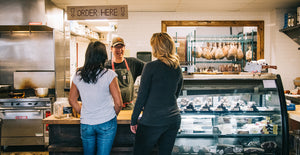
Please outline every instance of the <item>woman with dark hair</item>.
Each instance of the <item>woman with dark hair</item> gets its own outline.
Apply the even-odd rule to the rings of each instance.
[[[81,128],[81,137],[83,145],[84,155],[109,155],[111,150],[116,133],[117,125],[117,121],[116,117],[119,113],[122,107],[122,99],[118,83],[117,74],[112,70],[104,68],[104,64],[107,60],[107,54],[105,45],[98,41],[89,43],[85,56],[85,62],[83,67],[79,68],[73,78],[69,98],[69,103],[75,110],[77,112],[81,114],[80,118]],[[78,98],[80,94],[82,102],[82,107],[78,103]]]
[[[173,39],[166,33],[154,33],[152,36],[150,43],[151,43],[153,56],[157,58],[157,60],[147,63],[142,73],[141,81],[135,106],[132,115],[130,128],[133,133],[136,133],[134,151],[134,155],[149,155],[154,147],[155,144],[158,144],[158,149],[159,155],[171,155],[172,150],[178,130],[180,126],[181,120],[180,112],[176,101],[182,88],[183,78],[177,54],[175,53],[176,49]],[[143,110],[142,117],[138,123],[138,118],[142,110]]]

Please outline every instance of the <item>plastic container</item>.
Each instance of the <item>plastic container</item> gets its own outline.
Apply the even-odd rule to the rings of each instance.
[[[64,118],[69,118],[72,114],[72,108],[70,104],[69,103],[68,98],[57,98],[56,102],[54,102],[53,109],[53,111],[54,117],[59,119]]]

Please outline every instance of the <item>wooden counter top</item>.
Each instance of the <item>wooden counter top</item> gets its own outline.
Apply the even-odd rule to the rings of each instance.
[[[296,105],[296,110],[294,111],[288,111],[289,118],[298,122],[300,122],[300,105]]]
[[[80,118],[76,118],[74,117],[58,119],[53,116],[55,115],[52,115],[42,120],[42,123],[47,124],[80,124]],[[117,123],[120,124],[130,124],[131,120],[131,116],[133,111],[131,110],[121,110],[117,118]]]
[[[296,104],[300,104],[300,95],[295,95],[285,94],[285,97],[288,101],[289,99],[292,103]]]
[[[52,115],[48,117],[44,119],[43,119],[42,123],[47,124],[80,124],[80,118],[73,118],[75,117],[68,118],[58,119],[53,116],[55,115]],[[121,110],[121,111],[118,116],[117,119],[118,124],[130,124],[131,120],[131,116],[133,111],[131,110]],[[300,122],[300,105],[296,105],[296,111],[288,111],[289,118],[294,120]]]

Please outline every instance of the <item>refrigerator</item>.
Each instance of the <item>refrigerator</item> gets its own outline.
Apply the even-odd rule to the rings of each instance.
[[[184,75],[184,79],[183,88],[181,94],[177,100],[177,104],[181,114],[181,124],[172,153],[174,155],[185,155],[189,154],[206,155],[211,155],[236,154],[240,155],[249,154],[253,155],[258,154],[269,155],[285,155],[289,154],[288,133],[288,118],[284,93],[281,79],[279,75],[269,73],[261,74],[255,74],[246,73],[242,74],[202,74]]]

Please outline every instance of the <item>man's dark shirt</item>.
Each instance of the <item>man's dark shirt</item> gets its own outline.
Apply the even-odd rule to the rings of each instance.
[[[137,77],[141,75],[145,62],[142,61],[136,58],[130,57],[126,58],[125,58],[128,64],[130,70],[132,74],[134,81],[135,81]],[[126,69],[126,66],[124,61],[121,63],[114,63],[115,69]],[[112,69],[112,67],[111,60],[109,60],[106,64],[105,62],[105,67],[111,69]]]

